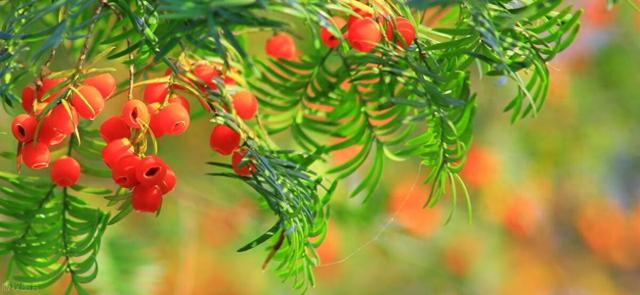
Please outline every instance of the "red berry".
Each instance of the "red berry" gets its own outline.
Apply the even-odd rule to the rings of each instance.
[[[365,18],[370,18],[373,16],[372,14],[361,9],[357,7],[353,6],[351,7],[354,12],[359,15],[359,17],[352,15],[350,15],[348,20],[347,27],[350,28],[353,24],[354,23],[360,19]]]
[[[159,112],[161,107],[161,103],[155,103],[151,104],[148,104],[147,107],[151,117],[149,125],[150,128],[153,133],[153,136],[157,138],[164,136],[164,133],[162,129],[162,124],[161,126],[159,119],[158,121],[157,115]]]
[[[49,166],[50,158],[50,153],[48,147],[44,143],[38,142],[36,143],[32,142],[28,142],[23,146],[22,151],[22,160],[25,164],[29,168],[38,170],[47,168]]]
[[[243,177],[247,177],[252,175],[256,170],[256,169],[251,160],[245,161],[243,164],[242,161],[245,157],[248,151],[245,150],[237,150],[233,152],[232,159],[232,168],[236,174]]]
[[[128,125],[124,121],[121,116],[112,116],[103,122],[100,127],[100,134],[102,138],[103,138],[105,142],[110,142],[117,139],[125,138],[129,138],[131,135],[131,131]]]
[[[340,40],[341,36],[336,36],[331,33],[327,28],[323,27],[320,30],[320,37],[323,44],[330,48],[333,48],[337,46],[340,42]],[[346,22],[343,18],[339,17],[332,17],[332,21],[335,26],[340,30],[345,26]]]
[[[52,79],[46,79],[42,80],[42,85],[38,93],[39,101],[44,102],[49,102],[61,94],[66,88],[66,86],[61,88],[50,94],[45,98],[42,97],[49,92],[49,91],[65,81],[67,79],[63,78],[54,78]]]
[[[13,121],[11,127],[12,132],[15,138],[20,142],[27,142],[32,140],[34,136],[37,125],[37,121],[35,117],[31,115],[25,114],[21,114],[16,116]]]
[[[394,28],[398,33],[401,37],[402,35],[403,40],[397,40],[396,43],[401,46],[406,47],[412,44],[414,40],[416,35],[416,31],[414,27],[409,20],[402,17],[398,17],[394,19],[395,27],[393,23],[388,22],[387,24],[386,35],[388,40],[396,40],[394,33]]]
[[[187,99],[186,99],[182,96],[176,95],[174,95],[170,97],[168,102],[171,103],[178,103],[182,105],[189,114],[191,110],[190,108],[190,105]]]
[[[145,212],[155,212],[159,210],[161,206],[162,202],[162,198],[163,194],[157,186],[152,186],[138,185],[132,190],[131,204],[134,209],[138,211]]]
[[[43,121],[40,126],[40,129],[38,135],[37,141],[49,146],[53,146],[59,144],[65,140],[66,135],[53,128],[54,127],[51,123],[49,117],[45,117]]]
[[[352,47],[356,50],[362,52],[368,52],[377,46],[382,36],[377,24],[373,19],[369,18],[365,18],[354,21],[353,24],[349,27],[348,36],[348,40]]]
[[[125,138],[120,139],[109,142],[106,146],[102,151],[102,158],[104,162],[108,167],[112,167],[122,158],[126,156],[134,154],[134,149],[129,139]]]
[[[224,125],[217,125],[212,131],[210,138],[210,145],[211,149],[217,152],[222,155],[229,155],[239,146],[241,138],[239,134],[232,129]]]
[[[292,60],[295,58],[297,49],[294,39],[288,34],[284,33],[278,33],[267,40],[265,48],[265,52],[270,56],[276,59]]]
[[[112,171],[112,178],[116,184],[124,188],[132,188],[140,183],[139,182],[136,176],[136,168],[141,164],[141,159],[134,155],[128,155],[123,157],[114,164]]]
[[[23,108],[26,113],[33,113],[33,108],[35,97],[35,88],[33,85],[29,85],[24,88],[23,89],[21,97],[21,104]]]
[[[217,84],[213,80],[213,78],[218,76],[219,74],[215,67],[209,64],[202,63],[195,66],[192,70],[193,75],[202,81],[207,84],[210,89],[217,89]]]
[[[153,83],[146,86],[144,90],[144,101],[147,103],[153,103],[157,102],[159,103],[163,103],[169,91],[168,83]]]
[[[158,157],[154,155],[150,155],[152,156],[147,156],[142,159],[136,169],[136,177],[140,184],[145,185],[156,185],[160,183],[165,176],[167,172],[167,165]]]
[[[130,100],[123,106],[122,113],[122,118],[126,124],[130,127],[134,129],[138,129],[142,127],[140,122],[144,122],[144,124],[148,124],[150,120],[150,115],[146,106],[145,103],[139,100]]]
[[[72,96],[71,103],[76,109],[80,117],[85,119],[92,120],[96,118],[96,116],[100,114],[104,108],[104,99],[100,92],[95,87],[87,85],[81,85],[77,90],[83,95],[81,96],[74,92]]]
[[[104,99],[109,98],[114,92],[116,88],[116,82],[114,77],[110,73],[106,73],[98,75],[85,79],[84,84],[95,87],[101,94]]]
[[[233,97],[233,106],[235,110],[239,117],[245,120],[249,120],[253,118],[253,116],[257,113],[258,107],[258,102],[255,96],[251,92],[245,91],[238,91]]]
[[[63,187],[67,187],[76,184],[80,177],[81,173],[81,168],[79,164],[76,160],[72,158],[67,156],[63,156],[57,160],[53,163],[51,168],[50,175],[52,182],[59,186]]]
[[[175,135],[179,135],[185,132],[188,128],[190,124],[190,119],[189,114],[185,108],[179,103],[171,103],[160,109],[158,113],[154,118],[154,128],[161,134]]]
[[[166,174],[162,180],[158,185],[159,188],[163,194],[166,194],[170,192],[175,188],[177,180],[175,173],[171,169],[167,169],[167,170]]]
[[[44,119],[43,124],[48,124],[54,130],[60,133],[65,135],[69,135],[73,133],[78,123],[78,114],[76,110],[73,106],[69,106],[68,112],[64,105],[60,104],[53,108],[50,114]]]

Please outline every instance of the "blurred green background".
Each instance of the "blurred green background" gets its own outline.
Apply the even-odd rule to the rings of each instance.
[[[550,64],[551,90],[545,106],[537,118],[511,124],[509,114],[501,111],[515,89],[501,80],[476,76],[474,83],[479,96],[474,143],[464,175],[470,189],[474,206],[473,222],[469,225],[462,201],[451,224],[443,225],[451,202],[445,198],[434,209],[421,209],[429,190],[420,181],[426,171],[419,168],[417,160],[387,165],[379,191],[366,203],[347,197],[347,192],[359,183],[362,172],[346,180],[332,201],[332,218],[327,239],[319,250],[323,265],[316,269],[317,285],[310,294],[640,294],[640,165],[640,16],[624,3],[609,13],[603,0],[576,1],[576,5],[585,9],[580,36],[575,44]],[[274,217],[255,205],[256,195],[240,183],[204,176],[211,169],[203,163],[214,156],[208,146],[209,123],[199,119],[185,136],[160,140],[160,153],[175,170],[179,178],[177,190],[166,197],[161,217],[133,213],[124,221],[108,230],[102,243],[99,278],[89,287],[96,294],[295,294],[289,284],[280,282],[272,272],[264,272],[260,267],[267,252],[265,248],[239,254],[234,251],[273,224]],[[1,125],[0,151],[15,150],[15,142],[7,133],[9,123]],[[64,281],[41,293],[60,294],[66,286]],[[120,103],[111,103],[101,119],[116,112]],[[14,172],[14,162],[1,160],[0,168]],[[53,67],[64,69],[64,60],[57,60]],[[252,43],[263,44],[265,36],[258,36]],[[1,114],[1,122],[10,122],[9,115]],[[334,154],[336,162],[345,154]]]

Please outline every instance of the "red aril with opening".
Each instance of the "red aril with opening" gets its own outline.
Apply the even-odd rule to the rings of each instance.
[[[140,167],[141,159],[134,155],[128,155],[123,157],[114,164],[112,170],[112,178],[116,184],[124,188],[132,188],[140,183],[139,182],[136,176],[136,170],[139,165]]]
[[[143,157],[136,169],[136,177],[141,185],[156,185],[160,183],[165,176],[167,172],[167,165],[158,157],[154,155]]]
[[[49,166],[50,158],[50,152],[48,148],[44,143],[39,142],[35,143],[33,142],[29,142],[23,145],[21,157],[22,156],[23,163],[28,167],[35,170],[45,169]]]
[[[32,115],[25,114],[21,114],[16,116],[13,121],[11,127],[12,132],[15,138],[20,142],[28,142],[32,140],[34,136],[36,127],[37,127],[37,122],[36,118]]]
[[[139,100],[128,100],[124,105],[122,109],[122,118],[127,125],[131,128],[136,129],[140,129],[143,125],[147,125],[150,120],[150,115],[148,111],[147,105],[143,102]]]
[[[190,119],[189,114],[185,108],[179,103],[172,103],[160,109],[158,113],[154,118],[154,127],[160,134],[175,135],[179,135],[185,132],[188,128],[190,124]]]

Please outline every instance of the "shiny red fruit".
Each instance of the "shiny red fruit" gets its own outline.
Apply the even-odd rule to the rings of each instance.
[[[95,87],[101,94],[104,99],[110,98],[114,92],[116,88],[116,81],[114,77],[109,73],[104,73],[99,75],[98,75],[85,79],[84,84]]]
[[[132,207],[137,211],[154,213],[159,210],[161,206],[162,202],[162,197],[163,195],[160,189],[156,186],[151,186],[139,185],[134,188],[132,192],[131,203]]]
[[[351,7],[354,12],[360,16],[358,17],[359,16],[350,15],[348,21],[347,25],[349,29],[356,21],[357,21],[364,18],[370,18],[373,16],[372,14],[361,9],[355,6],[353,6]]]
[[[49,91],[65,81],[65,78],[54,78],[52,79],[46,79],[42,80],[42,85],[39,90],[38,95],[39,101],[44,102],[49,102],[61,94],[66,88],[66,86],[61,88],[47,95]],[[43,97],[44,95],[48,96]]]
[[[21,114],[16,116],[13,121],[11,127],[12,132],[15,138],[20,142],[28,142],[32,140],[34,136],[37,125],[37,121],[35,117],[31,115],[25,114]]]
[[[257,112],[258,108],[258,102],[255,96],[251,92],[245,91],[238,91],[233,97],[233,106],[235,110],[239,117],[245,120],[249,120],[253,118]]]
[[[293,38],[288,34],[284,33],[278,33],[267,40],[265,47],[265,52],[273,58],[278,59],[293,60],[296,56],[297,51],[295,42]]]
[[[230,128],[224,125],[217,125],[212,131],[210,138],[210,145],[211,149],[218,153],[222,155],[229,155],[239,146],[241,139],[240,135]]]
[[[412,44],[414,40],[416,35],[416,31],[414,27],[409,20],[402,17],[398,17],[394,19],[394,23],[387,23],[386,35],[388,40],[397,40],[396,43],[403,47],[407,47]],[[394,34],[394,30],[396,30],[398,34],[402,37],[402,40],[397,39]]]
[[[34,144],[33,142],[28,142],[23,146],[22,151],[22,160],[25,165],[30,168],[35,170],[44,169],[49,166],[50,158],[50,153],[48,147],[44,143],[38,142]]]
[[[245,150],[237,150],[233,152],[232,159],[232,168],[237,175],[244,177],[248,177],[252,175],[256,170],[255,166],[253,164],[250,159],[244,162],[242,162],[248,152]]]
[[[68,110],[63,104],[59,104],[52,109],[50,114],[44,119],[43,124],[48,124],[53,130],[65,135],[69,135],[74,132],[79,121],[78,116],[76,109],[72,106],[68,106]]]
[[[204,63],[196,65],[192,70],[193,75],[205,83],[211,89],[217,89],[217,84],[213,80],[213,78],[219,76],[219,73],[216,68],[212,65]]]
[[[160,109],[157,115],[154,116],[153,120],[154,135],[156,131],[160,134],[175,135],[179,135],[185,132],[188,128],[190,124],[190,119],[189,114],[185,108],[179,103],[171,103]]]
[[[25,87],[24,87],[22,92],[21,99],[21,104],[23,108],[23,110],[27,113],[33,113],[33,106],[35,98],[35,88],[33,85],[29,85]]]
[[[40,126],[39,133],[38,131],[37,141],[49,146],[53,146],[59,144],[64,141],[67,135],[64,134],[53,128],[54,127],[50,122],[49,117],[45,117],[45,118]]]
[[[72,96],[71,103],[76,109],[80,117],[85,119],[92,120],[96,118],[100,114],[104,108],[105,102],[103,97],[99,91],[95,87],[87,85],[83,85],[78,88],[78,92],[82,93],[82,97],[74,92]]]
[[[128,125],[124,121],[121,116],[112,116],[103,122],[100,127],[99,132],[100,130],[100,135],[105,142],[111,142],[111,141],[123,138],[129,138],[131,135],[131,131]]]
[[[51,168],[50,175],[52,182],[59,186],[63,187],[67,187],[76,184],[80,177],[81,173],[81,168],[79,164],[76,160],[72,158],[67,156],[63,156],[57,160],[53,163]]]
[[[170,97],[168,102],[171,103],[178,103],[182,105],[189,114],[191,112],[190,105],[190,104],[187,99],[186,99],[182,96],[176,95],[174,95]]]
[[[152,83],[145,87],[143,96],[145,102],[150,104],[158,102],[159,103],[163,103],[169,91],[168,83]]]
[[[137,129],[141,128],[143,124],[144,125],[148,124],[150,120],[150,115],[148,111],[147,105],[143,102],[139,100],[131,100],[126,102],[123,107],[121,115],[124,121],[130,128]]]
[[[175,174],[172,169],[167,169],[167,170],[166,174],[162,180],[158,185],[159,188],[163,194],[166,194],[170,192],[175,188],[177,180],[177,178]]]
[[[136,169],[136,177],[141,185],[156,185],[160,183],[165,176],[167,172],[167,165],[158,157],[154,155],[143,157]]]
[[[112,170],[112,178],[116,184],[124,188],[132,188],[140,183],[139,182],[136,176],[136,168],[141,164],[141,159],[134,155],[128,155],[123,157],[114,164]]]
[[[112,167],[122,158],[126,156],[133,155],[134,153],[134,149],[129,139],[123,138],[109,142],[106,146],[102,151],[102,158],[104,162],[108,167]]]
[[[340,40],[341,36],[336,36],[331,33],[327,28],[323,27],[320,30],[320,36],[322,43],[326,46],[330,48],[333,48],[337,46],[340,42]],[[332,17],[332,21],[335,26],[340,30],[346,25],[346,21],[343,18],[339,17]]]
[[[364,18],[354,21],[353,24],[349,27],[348,34],[349,34],[347,38],[351,46],[356,50],[362,52],[369,52],[377,46],[381,39],[382,35],[378,27],[378,25],[373,19],[369,18]]]

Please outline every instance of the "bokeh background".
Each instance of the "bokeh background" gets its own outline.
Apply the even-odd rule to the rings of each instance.
[[[308,294],[640,294],[640,115],[640,14],[624,3],[608,12],[604,0],[575,1],[584,11],[581,31],[575,44],[550,64],[551,88],[545,107],[537,117],[511,124],[509,114],[501,112],[515,88],[501,79],[475,76],[475,89],[479,94],[474,143],[463,174],[471,193],[474,210],[472,223],[468,223],[464,201],[460,201],[453,220],[444,225],[452,200],[443,199],[434,209],[421,209],[429,188],[421,183],[425,173],[416,160],[387,165],[379,191],[366,203],[348,197],[347,192],[359,183],[362,172],[345,181],[332,201],[332,216],[327,239],[319,249],[322,265],[316,270],[317,284]],[[214,157],[208,147],[209,122],[198,120],[184,137],[161,139],[160,152],[180,177],[177,190],[167,197],[160,217],[132,213],[124,222],[110,228],[104,237],[99,264],[101,273],[90,288],[94,294],[292,294],[297,292],[260,267],[268,251],[264,247],[245,253],[236,253],[236,249],[267,229],[275,217],[255,205],[256,194],[238,182],[204,176],[212,169],[202,163]],[[0,151],[16,148],[6,123],[0,127]],[[62,281],[40,294],[61,294],[67,282]],[[14,162],[1,160],[0,169],[14,171]],[[258,54],[266,36],[256,36],[255,42]],[[117,112],[117,103],[111,103],[111,109],[101,116]],[[333,154],[333,159],[338,162],[349,154]],[[7,114],[1,114],[1,122],[10,122]],[[55,62],[64,69],[63,59]]]

